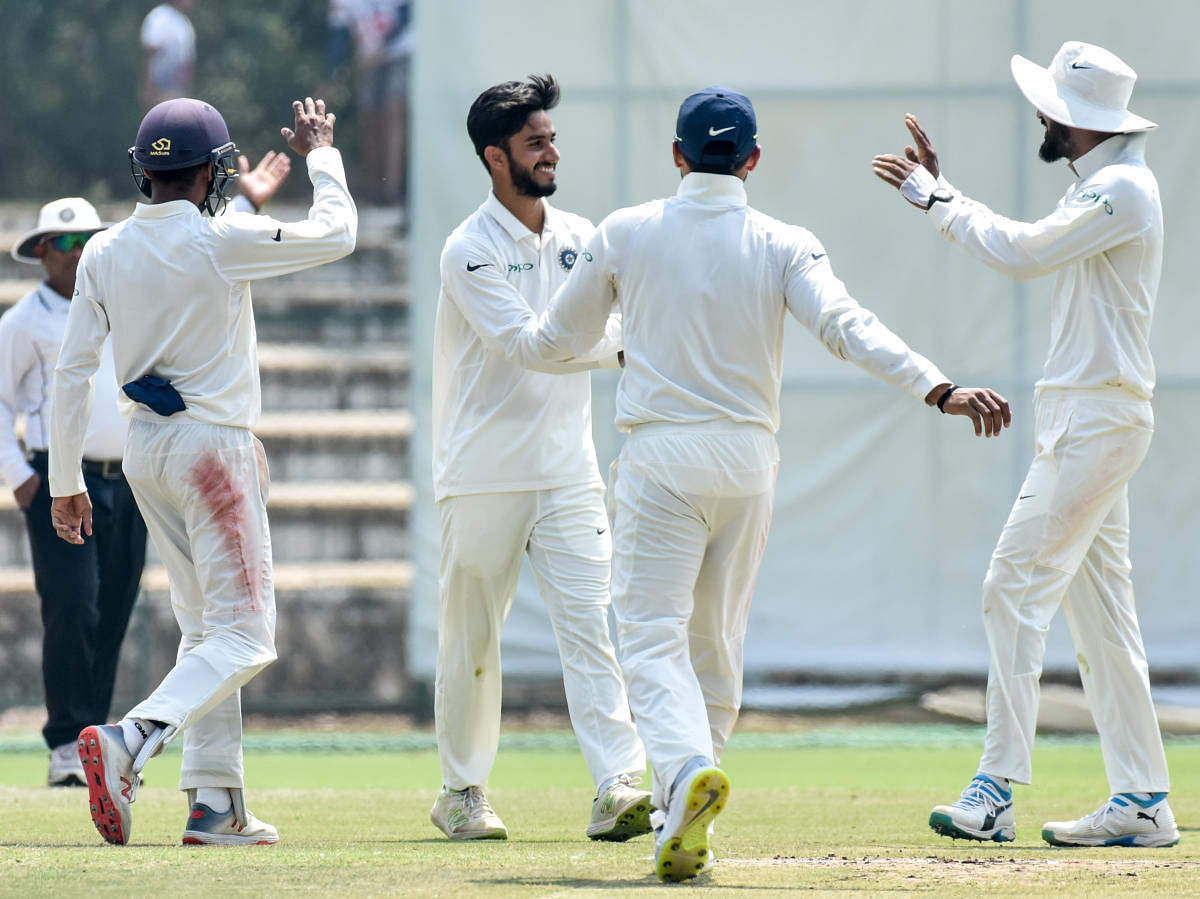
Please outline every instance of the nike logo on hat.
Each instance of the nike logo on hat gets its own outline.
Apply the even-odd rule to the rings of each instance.
[[[1091,69],[1095,67],[1088,65],[1084,65],[1077,62],[1071,62],[1071,69]]]
[[[276,242],[281,242],[281,229],[277,229],[276,235],[271,239]]]
[[[734,130],[735,126],[729,126],[719,129],[715,129],[714,127],[710,126],[708,133],[710,137],[715,137],[728,131]]]

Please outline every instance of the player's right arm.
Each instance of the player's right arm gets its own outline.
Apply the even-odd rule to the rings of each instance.
[[[15,431],[17,414],[21,408],[20,389],[24,378],[39,364],[30,336],[19,326],[16,314],[19,310],[15,307],[0,317],[0,474],[12,490],[18,506],[23,509],[28,507],[40,483],[40,477],[27,461]]]
[[[521,294],[507,278],[507,261],[485,241],[459,233],[447,242],[441,258],[441,277],[444,292],[487,348],[515,365],[532,370],[558,374],[585,371],[600,367],[597,361],[580,361],[573,354],[565,353],[558,358],[546,358],[539,354],[536,345],[524,335],[527,325],[538,318]]]
[[[93,398],[93,378],[99,366],[102,348],[109,331],[107,315],[101,304],[97,285],[91,276],[89,261],[94,243],[85,247],[77,269],[75,290],[54,375],[49,436],[49,476],[51,497],[68,497],[87,492],[81,468],[85,432],[91,417]]]

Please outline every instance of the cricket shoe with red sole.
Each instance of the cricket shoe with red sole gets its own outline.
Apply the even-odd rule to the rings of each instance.
[[[718,767],[706,765],[691,771],[672,793],[667,808],[664,822],[656,838],[656,873],[661,881],[674,882],[690,879],[711,869],[712,857],[710,845],[711,825],[718,814],[723,811],[729,794],[730,784],[728,776]]]
[[[136,798],[138,779],[133,770],[133,756],[127,749],[121,728],[116,725],[87,726],[80,734],[78,740],[78,752],[86,777],[89,795],[91,817],[101,836],[111,844],[126,845],[130,837],[132,823],[131,804]]]
[[[222,813],[214,812],[207,804],[196,802],[191,805],[188,821],[182,839],[183,845],[224,845],[228,846],[251,845],[270,845],[278,842],[279,834],[275,827],[260,820],[247,811],[245,823],[239,821],[233,807]]]

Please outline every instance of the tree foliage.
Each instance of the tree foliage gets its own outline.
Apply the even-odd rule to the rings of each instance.
[[[0,0],[0,82],[5,92],[0,117],[0,198],[43,202],[49,197],[77,194],[99,202],[135,196],[126,158],[143,113],[137,94],[143,56],[139,38],[142,19],[155,4],[154,0]],[[255,162],[269,149],[286,149],[278,128],[291,123],[290,101],[307,95],[323,95],[338,118],[337,140],[353,165],[357,139],[349,85],[328,78],[325,71],[326,3],[321,0],[198,0],[191,17],[197,36],[196,80],[192,93],[220,109],[239,148]],[[304,178],[291,178],[283,194],[296,197],[308,191]]]

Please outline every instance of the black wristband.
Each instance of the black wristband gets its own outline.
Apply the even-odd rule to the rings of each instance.
[[[945,410],[944,405],[953,392],[958,389],[957,385],[952,384],[942,395],[938,400],[936,404],[939,411],[945,414]]]

